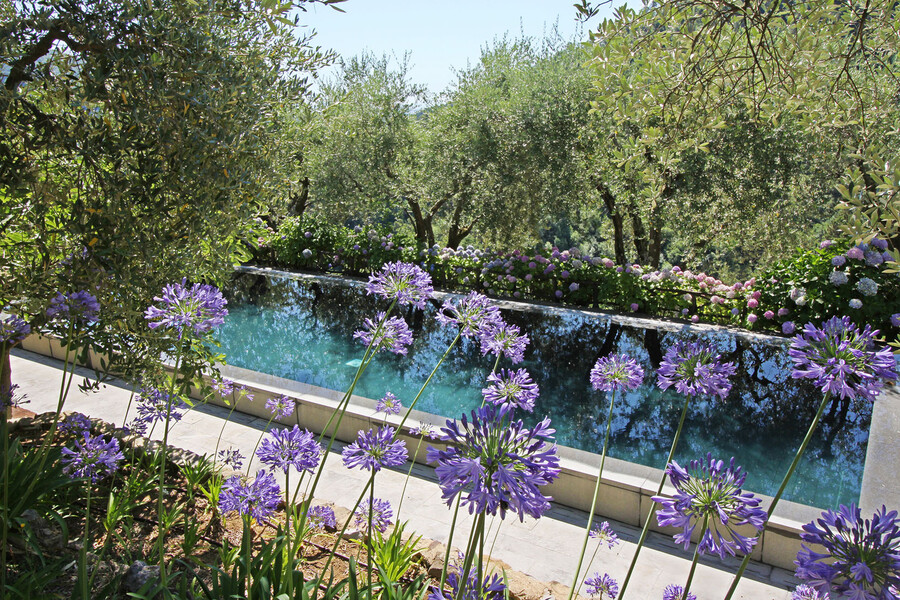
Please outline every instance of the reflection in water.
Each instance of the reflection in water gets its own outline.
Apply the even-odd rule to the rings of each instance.
[[[648,373],[644,387],[620,395],[612,425],[610,456],[662,469],[683,400],[675,391],[660,391],[655,385],[655,371],[666,350],[678,340],[699,338],[714,345],[726,360],[734,361],[739,369],[726,402],[701,398],[692,401],[676,459],[682,463],[710,452],[724,460],[734,455],[748,473],[747,489],[773,495],[822,399],[815,387],[792,379],[786,342],[776,338],[764,343],[720,331],[697,334],[638,328],[614,323],[605,315],[557,309],[534,311],[503,311],[505,320],[518,326],[532,338],[524,365],[542,390],[529,425],[549,414],[560,444],[595,452],[601,451],[608,396],[591,388],[587,377],[596,358],[614,351],[631,355]],[[353,331],[387,304],[365,294],[363,286],[327,280],[299,280],[238,274],[229,295],[229,315],[219,334],[229,364],[337,390],[347,389],[355,373],[351,360],[362,356],[363,346],[351,340]],[[871,413],[869,402],[834,399],[785,494],[786,499],[829,509],[858,500]],[[414,331],[415,341],[407,357],[380,352],[359,383],[356,394],[376,399],[391,390],[407,407],[456,332],[440,326],[433,318],[436,301],[425,311],[405,308],[401,313]],[[465,338],[447,359],[416,408],[453,419],[481,404],[481,389],[494,361],[481,355],[479,345]]]

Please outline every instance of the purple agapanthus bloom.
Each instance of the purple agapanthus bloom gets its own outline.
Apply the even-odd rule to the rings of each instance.
[[[612,354],[607,356],[599,358],[590,372],[590,381],[594,389],[603,391],[624,390],[633,390],[641,385],[644,375],[644,370],[635,360],[626,355]]]
[[[331,507],[323,505],[317,505],[309,509],[307,515],[307,524],[310,528],[317,529],[336,529],[337,525],[336,518],[334,511]]]
[[[489,386],[481,390],[485,402],[498,406],[524,410],[528,412],[533,412],[536,400],[539,394],[539,387],[534,383],[526,369],[509,370],[501,369],[499,373],[491,373],[487,380]]]
[[[124,424],[122,429],[126,434],[142,436],[146,435],[148,424],[144,421],[140,420],[140,418],[136,418],[129,422]]]
[[[436,439],[437,437],[435,429],[431,424],[427,423],[421,423],[417,426],[411,428],[409,434],[413,437],[419,437],[423,438]]]
[[[393,513],[389,500],[375,498],[372,504],[373,508],[371,513],[372,528],[380,533],[384,533],[393,522]],[[368,527],[370,508],[370,503],[368,498],[361,502],[354,513],[354,524],[358,530],[365,533],[368,531]]]
[[[224,465],[234,470],[238,470],[242,468],[244,457],[237,448],[219,450],[218,455],[218,460]]]
[[[171,396],[167,393],[157,389],[143,389],[136,399],[137,411],[138,415],[137,419],[151,426],[158,422],[165,422],[168,416],[169,421],[179,421],[183,415],[183,411],[188,407],[181,398]]]
[[[394,394],[390,392],[386,392],[384,396],[376,402],[376,411],[388,415],[392,414],[395,415],[399,414],[402,408],[402,404]]]
[[[519,327],[501,322],[499,324],[487,326],[481,330],[480,337],[482,356],[491,353],[499,357],[503,355],[510,359],[513,364],[518,364],[524,360],[524,352],[530,340],[526,334],[521,334]]]
[[[180,339],[187,330],[199,335],[206,333],[224,323],[224,318],[229,313],[225,307],[227,303],[219,289],[211,285],[195,283],[188,287],[185,277],[181,283],[164,285],[161,296],[155,297],[155,301],[162,303],[163,307],[151,306],[145,311],[145,318],[151,322],[147,325],[152,329],[159,327],[171,328],[177,330]]]
[[[586,592],[592,596],[597,596],[602,600],[606,598],[613,599],[617,597],[619,589],[617,581],[607,574],[602,575],[598,572],[584,580]]]
[[[227,378],[223,378],[219,380],[212,380],[211,386],[214,392],[218,395],[223,398],[231,396],[234,390],[235,384],[233,380]]]
[[[457,494],[466,493],[461,502],[469,507],[469,513],[480,512],[495,515],[499,511],[502,519],[509,508],[515,511],[523,522],[526,514],[538,519],[549,507],[551,499],[540,492],[540,487],[549,483],[558,477],[560,470],[556,446],[552,441],[553,430],[548,419],[544,419],[532,429],[526,429],[521,419],[507,423],[509,409],[488,405],[472,412],[470,418],[464,415],[460,422],[449,420],[441,430],[441,439],[449,443],[445,450],[428,447],[427,460],[438,465],[435,471],[442,489],[442,498],[450,505]]]
[[[467,576],[463,576],[463,570],[465,566],[465,555],[460,552],[457,558],[448,570],[447,575],[447,583],[453,592],[445,592],[433,586],[427,600],[454,600],[458,598],[466,600],[503,600],[506,595],[506,585],[498,574],[491,575],[484,573],[483,578],[479,581],[477,565],[470,565]],[[464,583],[464,588],[460,595],[460,587]]]
[[[373,353],[383,348],[399,355],[406,355],[409,346],[413,340],[412,333],[404,319],[400,317],[394,317],[385,320],[385,312],[378,312],[374,321],[368,317],[364,321],[364,329],[356,331],[353,335],[354,339],[360,340],[363,344],[373,346]]]
[[[287,473],[292,466],[299,471],[313,472],[318,466],[322,452],[322,448],[317,442],[314,435],[307,430],[302,430],[295,424],[292,429],[276,429],[269,432],[262,442],[256,454],[262,463],[268,465],[273,469],[279,469]]]
[[[605,543],[609,549],[611,549],[619,544],[619,538],[615,532],[607,521],[603,521],[589,531],[589,537],[595,539],[599,540],[600,544]]]
[[[30,402],[24,398],[27,396],[23,394],[20,395],[16,393],[19,387],[17,384],[12,384],[7,390],[0,390],[0,410],[5,410],[12,407],[18,407],[22,404]]]
[[[102,435],[91,436],[89,432],[84,432],[83,441],[75,441],[75,451],[68,448],[62,448],[62,461],[64,465],[64,472],[75,478],[84,478],[96,482],[108,475],[113,473],[117,469],[119,461],[123,460],[124,456],[120,450],[118,440],[113,438],[106,442]]]
[[[389,300],[395,300],[402,305],[412,305],[424,310],[426,301],[433,296],[432,280],[430,275],[417,265],[409,263],[396,262],[384,264],[380,273],[370,275],[366,289],[368,294],[374,294]]]
[[[683,586],[671,584],[664,589],[662,600],[697,600],[697,596],[692,592],[688,592],[687,597],[684,597],[684,590]]]
[[[30,333],[31,329],[28,323],[16,315],[12,315],[0,321],[0,344],[8,343],[13,345],[21,341]]]
[[[690,343],[678,342],[667,351],[657,372],[659,388],[667,389],[673,385],[678,392],[689,396],[700,395],[717,396],[723,399],[728,395],[732,386],[728,378],[736,373],[736,366],[732,362],[723,363],[710,345],[699,342]]]
[[[723,558],[726,552],[734,556],[739,551],[743,554],[749,554],[759,538],[744,536],[734,531],[733,527],[748,524],[761,533],[767,518],[767,513],[759,507],[761,501],[751,493],[741,490],[746,474],[735,463],[733,457],[727,466],[720,460],[713,459],[710,453],[705,459],[691,461],[687,470],[673,461],[667,467],[666,472],[677,491],[672,498],[653,496],[653,500],[662,506],[656,513],[658,522],[662,526],[670,526],[682,529],[674,538],[676,542],[689,546],[692,533],[699,520],[708,519],[708,526],[699,543],[698,551],[702,554],[714,553]]]
[[[825,511],[819,519],[803,526],[802,540],[806,542],[795,560],[797,577],[805,581],[819,592],[837,592],[843,597],[868,600],[896,600],[897,596],[890,589],[900,587],[900,524],[897,511],[888,511],[884,506],[869,519],[863,520],[859,508],[852,504],[848,507],[841,505],[838,511]],[[812,551],[806,544],[822,546],[825,552]]]
[[[75,412],[66,416],[66,418],[59,422],[58,429],[60,432],[77,434],[81,435],[85,433],[89,433],[91,429],[91,419],[82,413]]]
[[[895,359],[889,348],[875,349],[874,338],[879,333],[868,325],[861,331],[846,317],[834,317],[821,325],[821,330],[810,323],[805,326],[803,332],[794,337],[789,353],[794,363],[793,378],[809,378],[826,393],[836,394],[844,398],[862,397],[873,400],[877,397],[885,380],[897,380],[897,375]]]
[[[279,396],[270,398],[266,401],[265,406],[272,414],[273,420],[285,418],[289,416],[294,412],[296,405],[295,400],[283,394]]]
[[[395,429],[391,427],[383,427],[378,430],[359,431],[357,440],[343,449],[342,456],[344,465],[349,468],[359,468],[376,472],[385,467],[397,467],[402,465],[408,460],[408,454],[405,443],[401,440],[395,440]]]
[[[441,309],[435,315],[436,320],[443,325],[460,327],[462,335],[469,337],[478,336],[481,332],[500,325],[502,320],[499,310],[487,297],[477,292],[471,292],[454,304],[450,302],[445,302]]]
[[[224,515],[233,512],[238,512],[242,517],[249,516],[253,518],[258,522],[265,522],[275,511],[281,499],[281,491],[272,473],[260,469],[252,482],[248,482],[240,475],[233,476],[226,480],[222,486],[219,496],[219,510]]]
[[[64,294],[60,293],[51,300],[51,305],[46,311],[47,316],[52,320],[72,321],[76,323],[85,324],[97,322],[100,306],[97,297],[85,290]]]
[[[793,591],[790,600],[830,600],[830,597],[828,593],[820,594],[818,590],[805,584],[800,584]]]

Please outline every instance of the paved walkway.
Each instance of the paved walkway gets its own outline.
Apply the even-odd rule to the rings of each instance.
[[[543,518],[520,523],[513,514],[504,522],[495,521],[488,539],[492,539],[498,526],[500,531],[492,552],[493,556],[541,581],[570,583],[580,549],[587,513],[555,505]],[[635,600],[659,600],[666,585],[672,583],[683,584],[689,568],[691,555],[665,536],[651,532],[629,587],[628,598]],[[408,528],[425,537],[446,542],[452,513],[442,502],[440,489],[430,468],[416,464],[403,499],[400,519],[409,521]],[[38,413],[55,410],[58,396],[62,362],[17,349],[11,358],[12,378],[30,402],[23,407]],[[81,412],[122,426],[131,391],[123,382],[115,381],[103,385],[99,391],[84,394],[75,387],[82,377],[93,377],[93,371],[78,369],[64,410]],[[189,412],[170,432],[170,444],[202,454],[212,453],[227,413],[226,409],[203,405]],[[340,445],[336,444],[335,450],[329,458],[316,495],[320,500],[349,508],[353,505],[368,477],[363,471],[346,469],[339,458]],[[798,583],[788,571],[752,562],[734,598],[750,600],[790,600],[790,590]],[[701,560],[692,588],[699,600],[718,600],[723,598],[739,561],[712,557]],[[600,548],[590,572],[607,572],[621,582],[626,574],[639,532],[635,527],[611,522],[623,542],[613,549]],[[266,425],[264,420],[235,413],[225,426],[220,448],[236,447],[248,457]],[[376,479],[376,496],[389,499],[394,507],[399,503],[406,475],[405,471],[381,471]],[[473,518],[461,512],[453,545],[463,545]]]

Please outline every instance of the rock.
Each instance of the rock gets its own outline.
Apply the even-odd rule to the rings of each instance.
[[[48,523],[35,509],[28,509],[22,513],[21,518],[29,527],[41,549],[45,551],[56,552],[62,550],[65,546],[63,534],[61,528],[57,525]]]
[[[137,560],[130,566],[125,574],[122,585],[126,592],[134,593],[139,591],[145,585],[150,581],[159,578],[160,574],[160,570],[158,565],[147,565],[144,561]]]

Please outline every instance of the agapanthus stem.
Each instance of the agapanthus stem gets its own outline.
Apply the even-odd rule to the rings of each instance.
[[[232,394],[231,405],[230,410],[226,418],[223,422],[220,432],[217,438],[216,444],[213,455],[213,460],[215,460],[218,455],[218,452],[221,439],[224,433],[225,428],[235,410],[237,402],[234,398],[234,393],[232,390]],[[248,474],[249,472],[249,465],[248,467]],[[252,461],[252,454],[251,459]]]
[[[373,543],[372,542],[373,530],[372,526],[374,507],[374,477],[376,472],[373,468],[371,472],[369,482],[369,509],[367,519],[368,522],[366,540],[367,558],[366,562],[367,568],[367,589],[368,597],[371,598],[372,584]]]
[[[460,330],[445,351],[422,386],[407,410],[396,431],[398,432],[402,430],[403,426],[425,390],[436,373],[453,348],[462,336],[462,330]]]
[[[364,487],[352,509],[350,511],[350,515],[337,535],[334,545],[332,547],[327,560],[320,573],[323,577],[328,571],[328,569],[334,557],[338,547],[351,521],[354,517],[355,512],[368,492],[371,481],[371,478]],[[371,516],[372,507],[370,503],[370,514]],[[304,523],[301,519],[301,528]],[[306,512],[308,513],[308,508]]]
[[[656,502],[651,502],[650,510],[644,523],[643,528],[625,579],[620,589],[618,600],[624,600],[626,589],[632,575],[647,535],[649,531],[650,524],[655,512]],[[688,407],[691,399],[691,395],[686,395],[678,426],[665,465],[671,463],[677,447],[686,417]],[[666,479],[666,474],[664,473],[655,495],[659,496],[662,492]]]
[[[479,512],[476,517],[471,530],[463,565],[459,577],[459,585],[455,600],[461,600],[461,598],[466,597],[465,593],[469,578],[468,576],[472,567],[473,557],[479,544],[479,540],[483,533],[485,518],[485,512]],[[479,563],[477,569],[479,580],[475,585],[481,585],[480,580],[482,569],[483,556],[478,556]],[[475,590],[475,597],[480,597],[480,590]]]
[[[445,553],[441,575],[439,588],[442,592],[446,579],[447,572],[452,544],[453,536],[457,519],[462,495],[457,495],[447,543]]]
[[[291,526],[291,503],[289,502],[290,486],[290,469],[285,470],[285,513],[286,523],[287,545],[287,568],[288,580],[287,584],[288,590],[288,597],[293,599],[293,574],[294,570],[293,563],[294,558],[292,550],[292,546],[293,532]]]
[[[813,420],[780,486],[768,508],[768,517],[760,536],[764,534],[765,528],[774,513],[776,507],[801,459],[818,425],[823,413],[831,398],[830,392],[823,394],[823,399]],[[724,600],[731,600],[750,560],[750,554],[745,555],[726,595]]]
[[[687,600],[690,588],[698,562],[700,553],[700,544],[708,528],[709,522],[709,514],[705,512],[703,524],[698,542],[694,552],[691,565],[686,583],[685,583],[681,598]]]
[[[87,491],[85,517],[84,534],[79,563],[79,578],[81,585],[82,600],[86,600],[90,598],[89,593],[89,579],[87,573],[87,551],[90,541],[89,533],[91,501],[92,498],[90,481],[87,486]]]
[[[269,429],[269,427],[274,419],[275,413],[273,412],[259,436],[253,450],[248,458],[248,462],[246,470],[248,475],[250,474],[250,468],[252,464],[254,458],[261,442],[262,438]]]
[[[158,530],[158,547],[161,584],[164,588],[167,584],[167,577],[165,555],[165,541],[166,533],[163,521],[165,490],[165,477],[168,449],[168,438],[172,404],[175,396],[179,371],[184,348],[184,341],[180,340],[173,371],[166,408],[166,413],[161,451],[161,458],[159,470],[159,490],[157,508]]]
[[[252,570],[251,566],[252,530],[251,517],[245,514],[243,521],[242,549],[244,553],[245,580],[247,593],[247,600],[252,600]]]
[[[411,477],[412,470],[415,465],[415,458],[418,454],[421,444],[424,439],[424,430],[420,435],[417,441],[417,445],[415,451],[410,458],[410,466],[407,473],[402,490],[396,513],[396,519],[397,523],[401,523],[400,515],[408,482]]]
[[[607,453],[616,392],[616,388],[613,387],[607,419],[607,423],[601,457],[601,460],[586,526],[583,541],[582,548],[574,575],[568,598],[570,600],[577,594],[581,586],[581,580],[580,575],[593,521],[600,490],[602,474]],[[591,563],[589,561],[587,569],[589,572]]]

